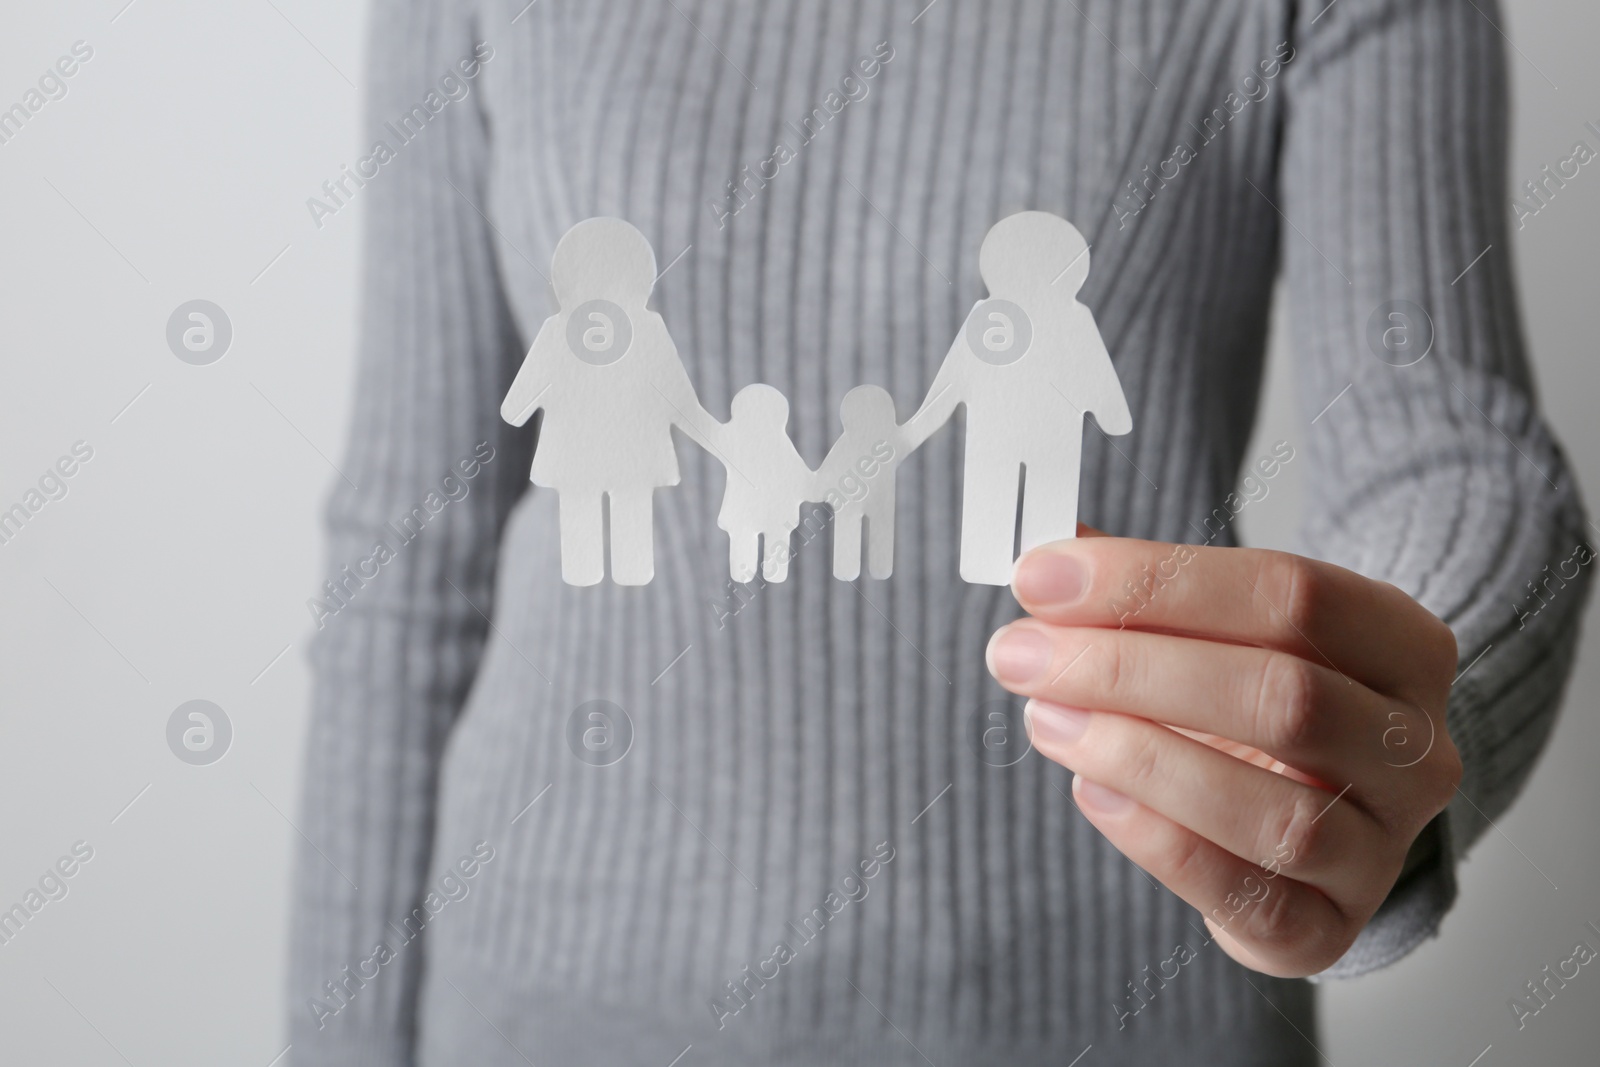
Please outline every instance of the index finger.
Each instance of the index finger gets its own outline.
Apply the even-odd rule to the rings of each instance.
[[[1271,550],[1163,543],[1101,535],[1054,542],[1023,555],[1014,570],[1012,588],[1020,604],[1038,619],[1063,625],[1132,628],[1273,648],[1327,666],[1372,688],[1388,693],[1426,698],[1439,694],[1414,692],[1418,679],[1450,678],[1455,664],[1454,640],[1447,627],[1399,589],[1329,563]]]

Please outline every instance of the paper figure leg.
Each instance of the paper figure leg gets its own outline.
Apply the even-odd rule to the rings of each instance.
[[[735,582],[748,583],[754,580],[758,569],[760,551],[759,535],[735,530],[729,532],[730,547],[729,566],[730,576]]]
[[[874,579],[881,580],[889,578],[892,573],[894,553],[895,519],[893,473],[880,476],[888,480],[885,485],[875,488],[869,492],[866,505],[866,535],[869,572]]]
[[[833,575],[838,580],[852,581],[859,577],[861,566],[862,542],[862,517],[859,510],[853,507],[843,512],[836,512],[833,522]]]
[[[1020,465],[1010,459],[999,462],[973,450],[969,439],[963,479],[963,507],[959,570],[964,581],[977,584],[1008,585],[1013,563],[1020,470]]]
[[[764,547],[763,576],[767,582],[781,582],[786,580],[790,556],[790,544],[793,527],[764,531]]]
[[[647,489],[610,495],[610,561],[613,580],[619,585],[646,585],[653,579],[653,532],[652,491]]]
[[[1076,531],[1080,464],[1076,461],[1029,469],[1024,483],[1020,545],[1023,553],[1050,542],[1075,537]]]
[[[563,580],[568,584],[583,586],[598,584],[604,578],[602,503],[601,494],[562,490],[558,495],[560,542]]]

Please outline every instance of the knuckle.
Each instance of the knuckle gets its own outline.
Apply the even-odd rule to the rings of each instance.
[[[1313,933],[1304,910],[1293,906],[1293,897],[1288,891],[1268,885],[1267,893],[1245,913],[1240,933],[1251,942],[1283,951],[1300,946]]]
[[[1281,866],[1316,864],[1323,846],[1327,824],[1321,817],[1326,810],[1328,802],[1321,795],[1306,790],[1297,792],[1278,823],[1276,843],[1270,846],[1277,854],[1286,854]]]
[[[1400,758],[1407,751],[1413,734],[1419,747],[1425,743],[1427,748],[1414,757],[1391,765],[1409,769],[1417,775],[1396,799],[1401,805],[1399,812],[1391,812],[1394,821],[1404,823],[1414,815],[1424,823],[1443,810],[1454,797],[1464,777],[1464,765],[1459,751],[1447,731],[1445,710],[1430,711],[1417,704],[1410,704],[1407,710],[1390,713],[1389,720],[1402,723],[1386,732],[1384,742],[1390,753]],[[1407,735],[1399,744],[1391,745],[1387,732],[1402,731]]]
[[[1363,925],[1346,920],[1329,922],[1309,922],[1302,925],[1296,954],[1306,975],[1314,975],[1324,971],[1339,961],[1355,941]]]
[[[1197,880],[1203,876],[1199,869],[1205,865],[1207,852],[1205,839],[1195,833],[1178,829],[1172,835],[1164,850],[1164,854],[1161,858],[1164,880],[1171,884],[1182,884]]]
[[[1123,692],[1130,680],[1131,662],[1124,642],[1114,636],[1110,639],[1097,641],[1083,657],[1081,666],[1084,670],[1085,682],[1095,695],[1114,696]]]
[[[1324,931],[1319,939],[1319,946],[1312,958],[1307,974],[1313,975],[1321,973],[1336,964],[1347,952],[1355,942],[1362,927],[1348,926],[1337,926]]]
[[[1287,653],[1269,653],[1264,663],[1259,683],[1255,728],[1262,747],[1271,752],[1302,752],[1313,746],[1323,699],[1322,681],[1314,665]]]
[[[1464,777],[1464,765],[1458,750],[1447,735],[1441,737],[1435,747],[1434,759],[1429,762],[1435,779],[1436,787],[1434,798],[1436,810],[1430,813],[1430,817],[1445,807],[1454,796]]]
[[[1123,716],[1107,715],[1107,724],[1112,726],[1103,749],[1110,764],[1115,770],[1124,791],[1136,794],[1159,777],[1159,745],[1152,728],[1144,727]]]
[[[1415,635],[1407,649],[1415,668],[1414,687],[1423,692],[1437,691],[1442,685],[1446,690],[1461,667],[1459,646],[1452,628],[1404,589],[1387,582],[1379,583],[1393,601],[1396,616],[1407,621],[1409,633]]]
[[[1412,651],[1418,665],[1426,674],[1429,683],[1441,680],[1447,683],[1452,680],[1460,666],[1459,658],[1460,652],[1455,633],[1450,626],[1404,590],[1390,586],[1396,605],[1396,612],[1408,621],[1410,632],[1415,635]]]
[[[1274,589],[1282,615],[1282,622],[1289,628],[1284,638],[1297,644],[1307,641],[1326,603],[1328,587],[1327,580],[1312,562],[1301,557],[1285,553],[1275,554],[1271,565],[1274,572],[1268,580],[1268,588]]]

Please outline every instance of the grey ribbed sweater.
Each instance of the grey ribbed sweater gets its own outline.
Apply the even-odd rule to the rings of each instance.
[[[657,577],[647,588],[569,587],[560,581],[554,497],[527,484],[534,434],[500,422],[499,401],[551,301],[543,275],[559,235],[588,215],[623,216],[650,236],[665,272],[654,296],[705,406],[721,419],[740,386],[767,381],[790,398],[794,442],[814,467],[836,435],[839,399],[855,384],[880,383],[910,415],[980,289],[976,250],[994,220],[1033,207],[1073,219],[1093,245],[1084,299],[1099,321],[1133,409],[1135,431],[1115,444],[1087,429],[1080,516],[1112,533],[1201,542],[1227,514],[1255,414],[1272,280],[1288,277],[1302,419],[1292,445],[1310,488],[1304,550],[1401,586],[1454,626],[1467,672],[1455,687],[1449,721],[1468,770],[1427,864],[1403,882],[1335,973],[1354,974],[1391,962],[1433,932],[1454,897],[1453,863],[1525,780],[1550,729],[1585,590],[1546,581],[1583,537],[1584,520],[1563,456],[1538,418],[1521,340],[1505,221],[1506,80],[1492,4],[1437,0],[1082,0],[1078,3],[843,0],[379,0],[372,21],[368,134],[339,200],[366,205],[364,324],[352,436],[329,512],[332,585],[312,605],[319,618],[288,993],[296,1064],[1068,1064],[1196,1064],[1313,1063],[1312,986],[1248,973],[1207,943],[1197,915],[1107,846],[1068,801],[1069,773],[1033,754],[1008,767],[977,739],[1004,697],[983,667],[987,636],[1018,612],[1008,591],[958,580],[959,428],[939,433],[901,468],[894,578],[835,582],[825,533],[801,547],[786,584],[729,589],[718,461],[682,443],[683,484],[656,492]],[[1396,298],[1427,308],[1434,343],[1420,364],[1396,368],[1374,357],[1368,321]]]

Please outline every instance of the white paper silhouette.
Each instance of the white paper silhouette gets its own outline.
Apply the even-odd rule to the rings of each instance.
[[[1109,435],[1131,432],[1131,416],[1110,357],[1089,309],[1075,299],[1090,269],[1087,244],[1070,222],[1045,212],[1014,214],[993,226],[982,244],[979,267],[991,295],[975,304],[916,415],[900,426],[891,395],[877,386],[856,386],[840,404],[843,431],[816,472],[810,470],[787,435],[788,401],[770,385],[749,385],[734,396],[727,425],[703,410],[661,317],[645,307],[656,277],[654,252],[642,233],[618,218],[591,218],[572,227],[556,246],[550,276],[560,310],[543,323],[501,407],[502,418],[519,427],[544,409],[530,478],[558,493],[562,576],[571,585],[591,585],[603,580],[608,515],[611,575],[619,585],[646,584],[653,578],[653,490],[680,482],[672,429],[677,428],[724,463],[728,475],[717,525],[729,534],[729,575],[738,582],[754,581],[758,566],[766,581],[784,581],[802,503],[815,500],[833,508],[834,577],[852,581],[860,575],[863,538],[869,574],[881,580],[892,573],[896,469],[961,406],[967,408],[960,572],[967,582],[1007,585],[1019,542],[1022,551],[1075,535],[1084,413]]]
[[[1088,245],[1068,221],[1041,211],[1011,215],[992,226],[980,249],[980,273],[991,295],[974,306],[939,371],[922,406],[906,426],[910,447],[917,447],[949,418],[958,404],[966,407],[960,574],[969,583],[1008,585],[1018,543],[1023,553],[1044,543],[1075,536],[1084,413],[1091,413],[1105,434],[1121,435],[1132,431],[1132,419],[1111,359],[1089,309],[1075,299],[1089,271]],[[1017,527],[1019,493],[1021,498],[1020,540]]]
[[[728,469],[724,497],[717,522],[730,535],[729,576],[743,584],[754,580],[759,554],[763,579],[779,583],[787,578],[791,536],[799,522],[799,509],[813,489],[813,473],[796,450],[787,432],[788,402],[781,392],[769,385],[757,384],[743,387],[732,399],[730,421],[717,432],[720,456]]]
[[[544,411],[530,476],[534,484],[557,490],[563,580],[572,585],[593,585],[604,578],[604,502],[609,505],[611,574],[619,585],[642,585],[653,577],[653,491],[680,482],[672,429],[675,425],[708,450],[718,424],[702,408],[661,317],[645,307],[656,277],[655,256],[647,239],[629,223],[611,217],[582,221],[565,234],[554,251],[550,278],[560,309],[543,323],[500,409],[504,420],[522,426],[538,408]]]
[[[893,400],[886,390],[874,385],[861,385],[848,391],[841,404],[842,432],[818,470],[814,499],[830,506],[833,513],[833,574],[840,580],[854,580],[860,575],[863,533],[867,542],[868,570],[873,579],[887,579],[892,573],[894,544],[895,470],[911,449],[906,443],[906,435],[898,424]]]

